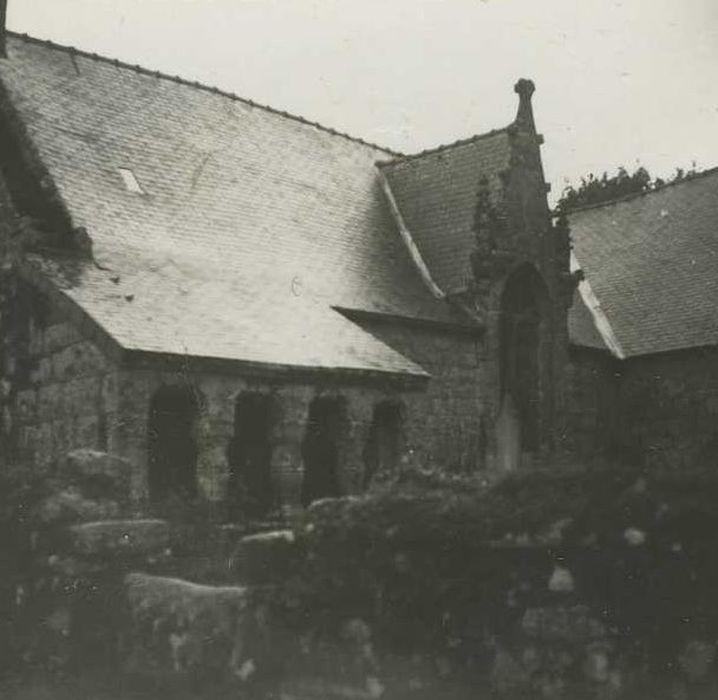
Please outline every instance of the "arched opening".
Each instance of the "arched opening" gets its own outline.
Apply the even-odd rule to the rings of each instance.
[[[243,393],[238,396],[235,405],[233,436],[229,444],[228,453],[230,470],[228,488],[228,509],[230,518],[235,520],[244,517],[261,517],[267,514],[275,504],[276,495],[271,475],[272,433],[275,422],[275,401],[270,395],[255,393]]]
[[[188,387],[162,387],[154,395],[150,404],[148,427],[148,476],[150,500],[154,503],[161,503],[171,499],[189,500],[197,496],[197,483],[196,472],[198,452],[196,436],[196,425],[198,413],[198,404],[194,394]]]
[[[363,484],[366,489],[375,475],[382,473],[392,473],[397,467],[405,447],[404,440],[404,408],[400,402],[388,401],[382,401],[374,406],[372,421],[363,455],[365,467]]]
[[[550,338],[548,311],[548,295],[544,282],[534,267],[527,264],[514,271],[506,282],[501,302],[500,329],[500,369],[501,403],[498,424],[500,456],[504,467],[513,468],[526,461],[540,449],[543,441],[543,426],[548,418],[541,412],[548,409],[544,396],[547,387],[546,374],[550,364],[549,344]]]
[[[302,503],[306,506],[319,499],[327,497],[335,497],[340,495],[339,475],[342,442],[346,439],[346,405],[344,399],[333,397],[317,397],[310,403],[306,431],[302,446],[302,455],[304,466],[304,480],[302,486]]]

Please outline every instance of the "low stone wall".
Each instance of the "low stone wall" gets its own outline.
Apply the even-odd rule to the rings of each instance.
[[[192,538],[188,526],[140,516],[133,511],[131,476],[133,468],[126,460],[104,453],[86,449],[73,451],[57,462],[51,473],[20,508],[28,553],[27,564],[19,570],[14,592],[7,591],[15,650],[26,665],[53,672],[118,672],[153,683],[184,677],[200,684],[257,687],[279,678],[287,657],[288,638],[281,623],[272,621],[278,584],[291,567],[293,533],[247,534],[207,523],[197,524]],[[170,571],[189,576],[221,571],[225,580],[248,580],[257,585],[220,585],[194,582],[171,575]],[[201,538],[205,541],[204,559],[197,558]],[[176,540],[190,540],[176,552],[172,550]]]
[[[131,572],[123,581],[129,604],[130,624],[128,639],[129,667],[135,671],[188,673],[213,678],[230,675],[247,681],[262,663],[270,651],[269,625],[267,608],[254,600],[248,588],[237,586],[205,586],[178,579]]]
[[[150,568],[158,566],[169,557],[169,528],[167,522],[131,517],[129,488],[130,465],[120,458],[90,450],[76,450],[58,463],[52,476],[45,481],[43,492],[29,508],[26,525],[30,549],[28,563],[16,585],[15,628],[24,634],[24,657],[27,662],[56,668],[114,660],[123,624],[124,609],[121,583],[122,573],[138,567]]]
[[[221,576],[204,578],[194,561],[172,552],[173,524],[132,516],[125,461],[87,450],[70,453],[30,512],[31,565],[16,592],[15,622],[30,633],[23,641],[24,661],[66,671],[104,665],[153,684],[188,682],[192,687],[313,699],[474,697],[483,692],[497,698],[595,699],[648,697],[707,698],[718,690],[714,668],[718,647],[718,609],[714,601],[718,564],[714,543],[718,478],[703,474],[693,477],[591,472],[523,475],[491,485],[444,475],[417,475],[361,498],[327,499],[312,506],[291,530],[243,533],[215,527],[215,543],[205,549]]]

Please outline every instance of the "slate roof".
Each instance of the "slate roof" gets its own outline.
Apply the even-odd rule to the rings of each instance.
[[[44,270],[124,348],[307,367],[332,368],[424,375],[423,370],[334,311],[333,306],[462,325],[471,323],[429,292],[404,247],[377,181],[375,161],[394,157],[394,153],[215,90],[13,34],[8,37],[8,60],[0,60],[0,78],[76,225],[86,228],[92,240],[95,260],[68,272],[58,262],[44,261]],[[128,192],[118,169],[130,169],[146,194]]]
[[[691,179],[645,194],[571,213],[569,219],[575,254],[626,357],[718,344],[718,169],[713,169]]]
[[[381,314],[465,328],[473,322],[429,290],[403,244],[375,171],[379,164],[414,243],[437,286],[448,296],[467,287],[477,189],[484,175],[495,192],[511,157],[508,130],[502,129],[412,156],[403,156],[312,123],[210,88],[12,33],[8,37],[8,60],[0,60],[0,78],[76,225],[85,227],[92,239],[95,261],[67,266],[59,260],[37,260],[42,272],[125,349],[213,358],[277,366],[427,376],[423,369],[350,321],[346,311]],[[626,356],[718,342],[718,329],[712,315],[718,296],[715,270],[718,175],[714,173],[621,202],[573,213],[570,217],[576,255]],[[569,336],[575,345],[606,350],[589,310],[578,294],[569,315]],[[121,167],[133,172],[145,194],[129,192],[120,175]]]
[[[491,191],[495,192],[500,187],[499,174],[508,168],[511,149],[507,129],[492,132],[413,156],[399,158],[381,165],[404,221],[436,285],[447,294],[465,291],[470,274],[469,255],[473,247],[475,234],[472,230],[480,182],[484,177],[488,178]]]

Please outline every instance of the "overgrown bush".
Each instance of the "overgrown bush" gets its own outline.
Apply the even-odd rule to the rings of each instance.
[[[556,571],[565,572],[571,583],[561,600],[587,606],[615,640],[615,652],[627,664],[661,673],[679,669],[686,646],[698,640],[718,640],[718,606],[714,593],[718,585],[718,507],[718,475],[708,472],[652,472],[618,468],[601,470],[519,473],[491,485],[478,477],[450,477],[413,471],[365,496],[318,502],[307,511],[296,536],[305,551],[300,598],[309,618],[327,633],[336,632],[347,618],[357,617],[369,622],[379,646],[388,651],[451,658],[453,666],[481,666],[499,643],[510,648],[521,633],[521,622],[528,609],[554,604],[558,594],[548,584]]]
[[[614,175],[609,176],[606,171],[599,178],[591,172],[587,177],[581,177],[579,186],[568,185],[563,191],[556,207],[558,212],[567,212],[584,207],[618,200],[632,195],[654,191],[662,188],[668,184],[674,184],[694,177],[698,174],[695,161],[688,170],[678,167],[673,174],[667,180],[662,178],[653,178],[644,167],[639,166],[633,173],[629,173],[625,167],[619,167]]]

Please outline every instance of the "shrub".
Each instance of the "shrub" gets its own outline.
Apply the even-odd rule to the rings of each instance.
[[[542,471],[514,474],[493,484],[478,477],[450,477],[420,472],[406,473],[393,483],[359,497],[319,501],[310,507],[297,530],[297,541],[306,550],[301,574],[302,602],[311,620],[319,620],[324,632],[336,631],[342,620],[356,616],[369,621],[381,646],[392,651],[481,654],[496,638],[510,644],[524,610],[553,599],[547,583],[556,566],[568,568],[575,583],[573,598],[589,605],[619,639],[622,649],[659,665],[676,656],[687,639],[718,637],[718,607],[712,594],[718,584],[718,554],[714,545],[718,522],[718,475],[708,472],[652,472],[617,468],[592,471]]]

